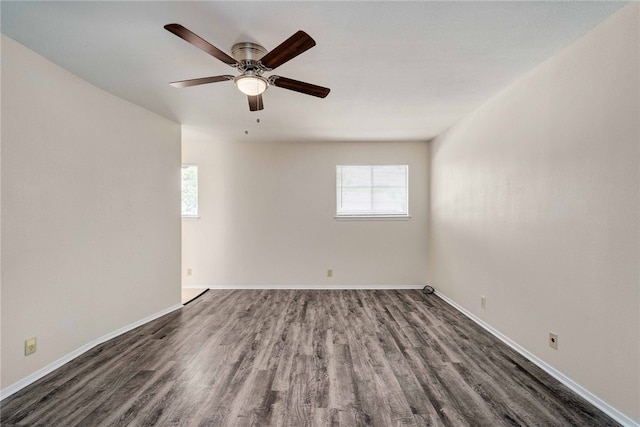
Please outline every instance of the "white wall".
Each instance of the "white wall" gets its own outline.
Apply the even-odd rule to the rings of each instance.
[[[428,144],[424,142],[397,143],[331,142],[265,143],[253,142],[249,136],[244,140],[229,142],[217,141],[186,127],[183,131],[183,162],[199,164],[200,220],[183,220],[183,286],[219,287],[224,286],[320,287],[359,286],[425,286],[427,275]],[[410,220],[345,221],[335,219],[335,166],[340,163],[400,163],[409,165],[410,184]],[[193,276],[185,276],[186,268],[192,268]],[[327,269],[333,269],[333,278],[327,278]]]
[[[640,421],[640,407],[639,140],[639,5],[635,1],[557,56],[545,62],[435,140],[431,148],[430,279],[441,292],[550,365],[637,422]],[[559,334],[559,350],[552,350],[547,344],[549,330]],[[487,296],[486,310],[480,307],[481,294]]]
[[[2,36],[2,240],[1,244],[2,264],[2,372],[1,385],[4,389],[79,348],[96,339],[180,302],[180,126],[96,88],[8,38]],[[37,336],[37,353],[24,357],[24,339]]]

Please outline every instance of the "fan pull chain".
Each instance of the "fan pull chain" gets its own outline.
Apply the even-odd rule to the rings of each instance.
[[[257,122],[259,125],[260,121],[260,118],[257,118],[256,120],[256,124]],[[244,131],[245,135],[248,135],[249,134],[248,130],[246,130]],[[247,113],[245,113],[245,118],[247,115]]]
[[[249,114],[246,109],[245,112],[245,123],[248,125],[249,122]],[[246,129],[245,130],[244,132],[246,136],[247,135],[249,134],[248,129]],[[247,128],[249,127],[247,125]]]

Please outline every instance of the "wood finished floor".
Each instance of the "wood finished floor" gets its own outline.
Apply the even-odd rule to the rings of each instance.
[[[436,296],[413,290],[388,291],[218,290],[206,293],[182,309],[169,314],[95,348],[2,402],[1,425],[50,426],[363,426],[603,426],[618,424],[467,319]]]

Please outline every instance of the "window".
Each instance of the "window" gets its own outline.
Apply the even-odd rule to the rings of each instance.
[[[182,217],[198,217],[198,169],[197,165],[190,164],[182,165],[181,183],[182,203]]]
[[[408,217],[408,165],[337,165],[336,169],[337,175],[336,179],[337,187],[336,191],[337,201],[336,217]]]

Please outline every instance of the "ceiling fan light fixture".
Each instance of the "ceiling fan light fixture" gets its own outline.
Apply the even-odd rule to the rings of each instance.
[[[235,84],[240,91],[249,96],[256,96],[261,94],[267,89],[268,85],[268,80],[260,76],[250,75],[242,75],[235,78],[234,81]]]

